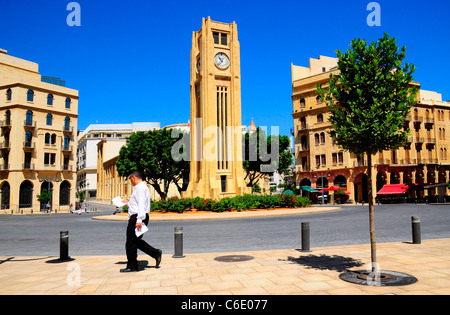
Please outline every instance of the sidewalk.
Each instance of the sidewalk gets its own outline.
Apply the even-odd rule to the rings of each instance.
[[[172,258],[172,253],[164,253],[160,269],[154,268],[154,260],[140,253],[138,259],[143,270],[136,273],[120,274],[119,269],[125,266],[127,256],[78,256],[67,262],[54,262],[59,257],[0,257],[0,295],[19,294],[77,294],[101,295],[118,294],[185,294],[263,295],[298,294],[340,295],[403,294],[419,294],[446,295],[450,294],[450,239],[422,240],[420,246],[407,243],[377,243],[378,261],[381,269],[402,272],[414,276],[419,280],[415,284],[393,287],[377,287],[352,284],[339,279],[339,274],[347,269],[354,270],[365,269],[370,259],[370,245],[364,245],[312,248],[312,252],[302,253],[294,249],[231,253],[185,254],[185,258]],[[220,262],[213,258],[227,255],[245,255],[254,256],[252,260],[237,262]]]

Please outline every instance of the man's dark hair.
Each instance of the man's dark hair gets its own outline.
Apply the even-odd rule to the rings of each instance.
[[[138,171],[134,171],[128,176],[132,177],[130,176],[135,176],[137,178],[142,179],[141,173]]]

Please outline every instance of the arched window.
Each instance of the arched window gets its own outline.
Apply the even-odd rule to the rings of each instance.
[[[323,132],[321,132],[320,137],[320,143],[323,144],[325,143],[325,133]]]
[[[26,131],[25,140],[25,142],[31,145],[32,137],[32,132],[30,131]]]
[[[6,99],[7,101],[11,101],[12,99],[12,90],[10,89],[8,89],[6,93]]]
[[[54,98],[52,94],[48,94],[47,99],[47,105],[53,105],[53,100]]]
[[[51,144],[51,137],[49,133],[46,133],[45,136],[45,144]]]
[[[70,119],[69,117],[65,117],[64,128],[65,131],[68,131],[70,128]]]
[[[71,102],[70,98],[66,98],[65,103],[65,108],[70,109],[71,103]]]
[[[64,138],[64,147],[68,148],[66,147],[68,147],[70,143],[70,140],[69,136],[66,135]]]
[[[1,188],[1,209],[9,209],[10,207],[10,187],[9,183],[5,181],[2,185]]]
[[[317,123],[322,123],[323,121],[323,116],[324,115],[320,114],[318,115],[317,116]]]
[[[28,90],[27,93],[27,101],[29,102],[33,102],[34,100],[34,92],[32,90]]]
[[[11,114],[10,110],[7,110],[5,114],[5,120],[6,126],[10,126],[11,124]]]
[[[306,120],[305,116],[304,118],[303,116],[300,120],[301,129],[303,129],[301,130],[307,129]]]
[[[26,180],[20,185],[19,198],[19,208],[28,208],[32,207],[32,200],[33,186],[31,182],[27,180]]]
[[[60,205],[69,205],[70,203],[70,183],[67,181],[63,181],[60,186]]]
[[[28,110],[26,114],[26,124],[27,126],[31,126],[33,122],[33,112],[29,110]]]
[[[306,103],[304,98],[303,97],[300,101],[300,105],[301,109],[303,106],[304,108]]]
[[[315,139],[315,143],[316,145],[320,144],[320,137],[318,133],[317,133],[314,135]]]
[[[52,124],[52,116],[51,114],[47,114],[46,123],[47,125],[51,126]]]
[[[56,144],[56,134],[52,134],[51,139],[51,144]]]

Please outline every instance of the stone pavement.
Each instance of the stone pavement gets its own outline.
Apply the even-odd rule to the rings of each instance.
[[[347,269],[354,270],[365,269],[370,259],[370,245],[364,245],[312,248],[312,252],[304,253],[294,249],[231,253],[187,254],[184,258],[174,258],[168,253],[163,255],[162,263],[159,269],[154,268],[154,260],[142,254],[138,258],[141,264],[142,270],[136,273],[123,274],[118,271],[125,266],[126,256],[78,256],[67,262],[58,262],[56,257],[0,257],[0,295],[44,294],[55,295],[61,294],[90,295],[133,294],[165,295],[169,294],[182,295],[288,295],[292,294],[329,295],[368,295],[387,294],[410,295],[416,294],[445,295],[450,294],[450,239],[422,240],[420,246],[407,243],[387,243],[377,244],[378,260],[381,269],[402,272],[416,277],[419,281],[408,286],[386,287],[365,286],[349,283],[339,279],[339,274]],[[238,262],[220,262],[213,258],[226,255],[249,255],[255,258],[251,260]]]

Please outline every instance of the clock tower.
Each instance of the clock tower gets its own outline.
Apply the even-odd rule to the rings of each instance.
[[[229,24],[212,21],[209,16],[207,19],[203,18],[201,29],[197,32],[193,32],[192,40],[190,85],[191,147],[191,156],[189,186],[183,196],[188,197],[200,197],[217,199],[239,195],[250,192],[250,188],[246,187],[242,163],[241,89],[240,62],[240,49],[238,39],[237,26],[235,22]]]

